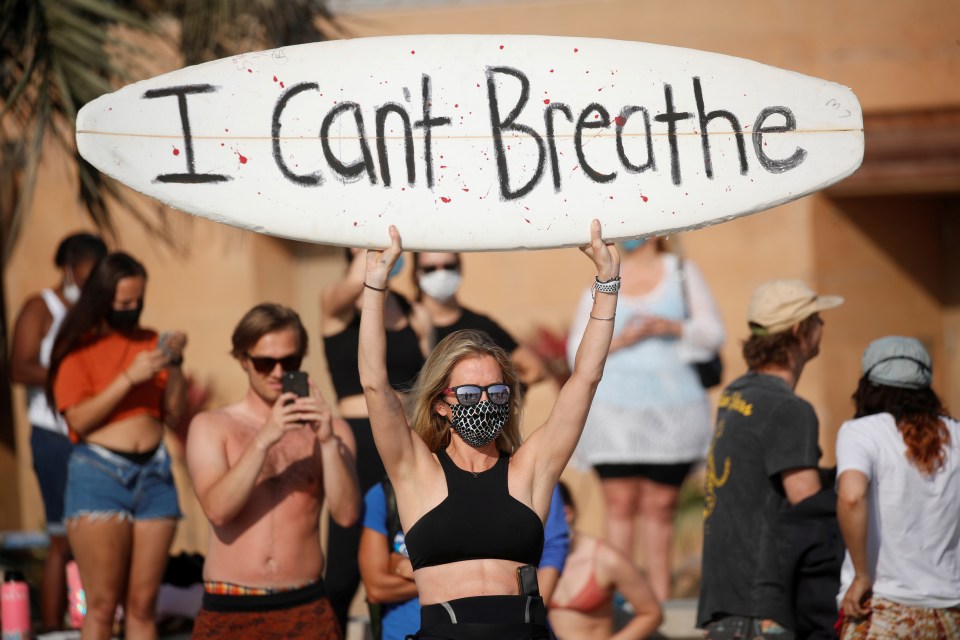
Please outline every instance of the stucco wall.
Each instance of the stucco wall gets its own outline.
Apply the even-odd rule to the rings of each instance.
[[[960,5],[950,1],[880,2],[868,0],[794,2],[750,0],[722,3],[688,0],[665,3],[593,0],[580,2],[517,2],[450,9],[410,10],[342,16],[341,27],[350,36],[422,33],[531,33],[616,38],[684,46],[741,56],[850,85],[868,112],[960,105]],[[904,206],[885,205],[883,228],[889,235],[922,222],[922,242],[899,245],[895,252],[879,251],[864,229],[864,209],[852,201],[840,204],[824,196],[813,196],[765,213],[683,235],[678,242],[704,272],[720,306],[730,336],[724,351],[730,378],[743,370],[738,343],[745,336],[744,315],[750,292],[759,283],[771,277],[801,277],[822,290],[848,295],[848,305],[828,315],[822,357],[810,365],[798,390],[816,405],[825,426],[822,439],[828,462],[832,456],[832,432],[846,414],[860,350],[878,332],[924,333],[938,358],[946,359],[936,381],[946,389],[958,386],[958,257],[927,249],[935,226],[929,213],[907,216]],[[174,252],[157,245],[126,213],[117,212],[119,247],[142,259],[150,272],[144,323],[159,329],[182,328],[190,334],[185,371],[214,388],[214,406],[235,400],[245,391],[245,378],[228,354],[230,332],[244,310],[265,299],[296,306],[310,329],[313,347],[306,366],[321,378],[322,360],[318,327],[320,289],[343,271],[340,249],[299,245],[217,225],[170,211],[166,219],[186,251]],[[593,276],[589,262],[575,250],[466,255],[463,302],[493,315],[520,338],[530,339],[539,325],[563,333],[577,297]],[[5,273],[9,323],[27,295],[55,282],[52,253],[62,236],[88,225],[74,197],[74,179],[53,147],[47,153],[35,202]],[[39,497],[30,466],[22,394],[17,394],[22,527],[39,528],[42,522]],[[936,259],[952,293],[939,300],[899,264],[916,259],[934,271]],[[544,419],[556,392],[551,385],[540,385],[530,392],[529,425]],[[599,501],[595,486],[583,481],[579,492],[591,498],[584,514],[598,532]],[[194,520],[177,543],[188,548],[203,548],[203,527]],[[912,309],[910,319],[888,309]],[[956,219],[955,207],[940,220]]]

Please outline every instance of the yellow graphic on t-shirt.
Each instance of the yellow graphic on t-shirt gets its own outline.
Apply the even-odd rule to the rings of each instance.
[[[729,478],[731,470],[731,459],[728,457],[723,460],[723,473],[718,477],[716,463],[714,457],[715,446],[718,439],[722,436],[724,429],[724,420],[718,420],[715,434],[707,457],[707,465],[705,487],[704,510],[703,515],[705,520],[711,516],[717,503],[716,489],[721,488],[726,484]],[[751,411],[753,406],[747,405]]]
[[[727,409],[739,413],[746,417],[752,416],[753,406],[751,403],[746,402],[740,392],[728,393],[724,392],[720,397],[718,405],[720,409]]]

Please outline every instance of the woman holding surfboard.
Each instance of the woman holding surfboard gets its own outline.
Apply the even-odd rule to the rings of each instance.
[[[340,415],[349,423],[357,444],[357,472],[362,494],[384,478],[385,471],[372,437],[368,412],[358,371],[357,358],[360,327],[360,307],[365,271],[365,252],[355,249],[345,249],[348,265],[346,275],[327,287],[321,294],[321,327],[329,373],[337,396]],[[432,335],[428,318],[423,310],[395,292],[388,292],[385,299],[383,315],[387,333],[387,367],[392,388],[401,395],[408,392],[432,345]],[[345,529],[331,520],[329,524],[328,550],[325,583],[327,593],[341,626],[345,630],[349,606],[360,583],[360,575],[357,560],[361,530],[360,524]],[[391,276],[400,270],[399,260]]]
[[[163,443],[164,425],[177,425],[186,406],[186,383],[181,367],[186,336],[178,331],[162,335],[140,326],[147,274],[142,265],[126,253],[113,253],[100,260],[90,275],[79,300],[67,315],[53,348],[47,387],[78,443],[70,453],[64,511],[69,541],[77,562],[86,595],[87,611],[80,636],[85,640],[110,637],[118,604],[123,604],[127,637],[151,639],[156,637],[155,614],[156,599],[180,513],[169,456]]]
[[[410,424],[401,402],[389,384],[385,357],[384,298],[388,275],[402,251],[399,232],[391,225],[389,249],[367,253],[360,335],[359,368],[375,442],[394,488],[421,604],[421,640],[473,638],[546,639],[546,611],[536,585],[536,565],[543,547],[543,526],[554,487],[579,438],[595,389],[601,378],[611,337],[619,287],[619,259],[616,249],[601,240],[600,222],[592,221],[589,243],[583,250],[597,267],[594,304],[572,375],[560,391],[550,418],[521,445],[519,379],[507,354],[480,331],[454,332],[436,346],[420,373],[413,394]]]

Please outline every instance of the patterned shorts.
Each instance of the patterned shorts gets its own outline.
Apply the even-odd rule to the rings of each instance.
[[[794,632],[789,631],[773,620],[748,617],[744,616],[728,616],[710,623],[706,627],[706,640],[793,640],[795,636]]]
[[[859,620],[847,619],[844,623],[841,636],[842,640],[891,640],[905,638],[928,640],[960,640],[960,607],[941,609],[910,606],[875,597],[871,601],[871,614]]]
[[[286,640],[304,638],[315,640],[342,640],[341,631],[329,601],[325,596],[322,582],[316,582],[305,587],[262,595],[234,595],[205,592],[203,605],[194,625],[192,640]]]

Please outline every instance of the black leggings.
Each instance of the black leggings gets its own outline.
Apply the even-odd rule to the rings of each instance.
[[[324,581],[328,598],[332,605],[337,619],[345,633],[350,604],[356,592],[360,582],[358,563],[359,540],[362,529],[361,523],[345,528],[338,525],[328,518],[329,529],[327,559]],[[374,485],[385,477],[385,470],[374,443],[369,418],[349,418],[347,420],[355,437],[357,449],[356,462],[359,483],[362,497]]]
[[[416,640],[544,640],[548,638],[546,611],[542,598],[533,596],[479,596],[453,600],[440,604],[428,605],[421,607],[421,628],[416,635],[408,637]]]

